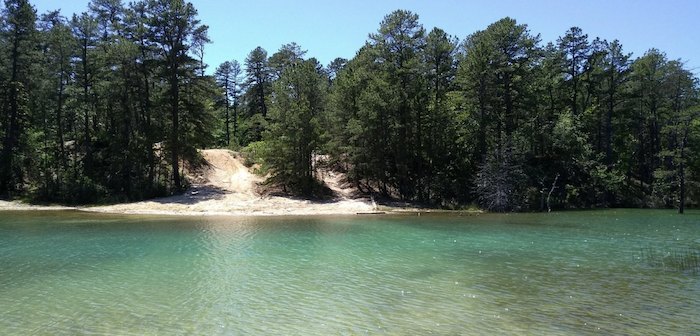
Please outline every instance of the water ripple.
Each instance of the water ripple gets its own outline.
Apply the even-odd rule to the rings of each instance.
[[[47,334],[141,335],[146,334],[197,335],[319,335],[338,334],[381,335],[431,334],[454,335],[489,334],[511,335],[534,334],[559,335],[584,334],[696,334],[700,327],[700,279],[693,275],[650,267],[636,259],[640,246],[663,243],[665,247],[695,242],[700,228],[688,222],[651,221],[648,215],[628,214],[612,224],[603,222],[597,213],[571,214],[567,217],[534,215],[457,218],[396,218],[376,219],[318,218],[155,220],[127,217],[102,223],[100,216],[72,216],[59,224],[46,224],[46,218],[28,214],[0,221],[0,335]]]

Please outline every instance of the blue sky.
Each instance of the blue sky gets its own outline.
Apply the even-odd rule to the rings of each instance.
[[[368,34],[376,31],[385,15],[396,9],[407,9],[419,14],[421,22],[427,30],[438,27],[462,40],[469,34],[482,29],[499,19],[508,16],[528,25],[532,33],[541,35],[543,43],[554,41],[572,26],[580,26],[589,37],[620,40],[626,52],[632,52],[634,57],[640,56],[648,49],[654,47],[666,52],[670,59],[682,59],[696,74],[700,74],[700,35],[697,24],[700,14],[700,0],[666,0],[662,1],[640,0],[588,0],[584,1],[554,0],[503,1],[497,0],[353,0],[349,1],[317,0],[306,1],[256,0],[190,0],[198,10],[200,19],[210,27],[209,33],[213,43],[206,48],[205,62],[210,65],[210,71],[223,61],[235,59],[242,63],[249,52],[257,46],[263,46],[271,56],[282,44],[294,41],[307,51],[307,57],[315,57],[325,65],[337,57],[351,58],[367,39]],[[65,16],[86,10],[88,0],[30,0],[41,14],[47,10],[60,8]]]

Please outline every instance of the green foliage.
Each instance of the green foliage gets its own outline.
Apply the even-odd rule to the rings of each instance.
[[[289,64],[283,71],[280,78],[273,87],[274,99],[271,104],[269,129],[263,134],[267,148],[261,152],[263,161],[270,169],[271,174],[268,179],[268,183],[282,186],[286,191],[304,196],[313,196],[316,186],[314,164],[314,152],[319,148],[320,135],[319,118],[325,108],[325,97],[327,81],[317,69],[317,63],[314,59]]]
[[[267,55],[267,51],[260,46],[251,51],[245,61],[246,82],[245,80],[246,93],[245,97],[248,108],[247,116],[251,116],[257,114],[261,114],[264,118],[267,113],[266,97],[270,89],[270,72]]]
[[[346,172],[349,181],[368,194],[451,208],[474,203],[495,211],[622,206],[679,207],[679,211],[700,204],[700,86],[696,77],[680,60],[670,60],[656,48],[633,60],[619,41],[591,39],[578,27],[569,28],[556,42],[544,45],[526,26],[506,17],[468,36],[461,42],[437,27],[426,33],[416,14],[402,9],[389,14],[351,60],[338,58],[324,68],[295,43],[286,44],[270,56],[261,46],[252,50],[241,66],[234,60],[219,65],[212,76],[205,76],[204,47],[210,41],[193,5],[183,0],[122,2],[117,0],[91,0],[88,11],[67,19],[55,11],[39,16],[27,0],[5,0],[0,23],[0,194],[4,197],[30,196],[40,200],[75,203],[142,199],[179,191],[188,186],[181,176],[181,164],[201,160],[196,149],[211,146],[241,148],[250,166],[256,164],[269,182],[295,195],[312,196],[323,193],[315,177],[319,156],[332,167]]]
[[[216,106],[223,110],[223,128],[222,133],[225,139],[217,141],[228,147],[234,147],[240,142],[239,125],[239,112],[241,85],[241,78],[242,71],[238,62],[234,60],[222,63],[215,71],[214,76],[217,84],[221,91],[220,96],[215,100]]]
[[[488,178],[483,172],[492,172],[504,163],[503,153],[517,151],[517,155],[523,155],[521,148],[525,148],[524,138],[527,116],[533,113],[535,97],[530,82],[534,77],[534,68],[539,56],[539,51],[536,47],[537,38],[531,35],[525,25],[518,25],[513,19],[505,18],[491,25],[485,30],[470,35],[463,45],[464,52],[459,56],[460,60],[456,81],[464,96],[462,117],[462,124],[467,130],[460,141],[469,158],[467,171],[478,175],[476,180],[483,181]],[[496,194],[476,183],[477,192],[482,201],[493,205],[498,210],[512,209],[519,203],[483,201],[484,196]],[[494,159],[490,153],[501,153],[494,155],[499,159]]]
[[[301,49],[301,47],[294,42],[283,45],[283,46],[267,60],[269,71],[273,81],[275,81],[281,78],[283,73],[288,67],[292,66],[301,61],[302,61],[307,51]]]
[[[36,59],[36,11],[27,0],[5,0],[5,6],[0,34],[2,50],[5,54],[0,58],[3,62],[2,67],[6,69],[0,87],[0,135],[2,139],[0,143],[0,196],[12,196],[23,191],[25,182],[25,171],[29,167],[30,149],[27,139],[28,132],[31,127],[31,97],[33,85],[33,80],[30,76],[32,64]]]
[[[200,74],[204,64],[193,59],[207,40],[205,26],[199,25],[193,5],[182,1],[160,2],[154,1],[133,3],[126,7],[116,0],[95,0],[89,3],[89,12],[74,15],[70,21],[55,12],[45,13],[36,24],[33,8],[25,1],[8,1],[2,19],[21,13],[23,20],[2,20],[22,24],[26,34],[8,34],[20,26],[3,25],[3,37],[24,36],[14,52],[3,49],[2,60],[11,59],[15,53],[18,69],[1,76],[0,87],[14,95],[2,95],[2,105],[14,112],[3,111],[2,130],[11,125],[12,133],[3,133],[3,173],[9,174],[0,180],[7,196],[12,188],[37,200],[73,203],[88,203],[106,201],[120,201],[149,198],[179,189],[175,178],[180,167],[168,166],[166,161],[197,160],[196,148],[212,145],[213,103],[216,93],[214,80]],[[170,39],[165,35],[183,37],[178,40]],[[18,81],[9,80],[14,72]]]
[[[166,92],[166,97],[168,104],[170,128],[168,139],[165,143],[170,156],[171,171],[173,178],[173,191],[179,191],[183,188],[180,173],[180,153],[191,156],[195,152],[196,144],[181,138],[182,134],[193,134],[190,132],[209,128],[201,127],[200,123],[205,123],[212,119],[201,118],[209,116],[202,114],[208,106],[201,99],[212,97],[214,94],[202,96],[202,87],[197,74],[198,66],[203,68],[203,64],[192,57],[192,53],[198,52],[197,48],[204,45],[208,40],[206,33],[207,27],[201,24],[197,18],[197,12],[193,5],[182,0],[163,1],[149,1],[150,12],[148,23],[152,31],[152,37],[156,47],[164,57],[159,59],[161,75],[167,79],[168,88]]]
[[[259,169],[257,172],[262,175],[266,175],[268,170],[269,166],[265,161],[265,157],[270,155],[269,145],[264,141],[259,141],[255,142],[250,142],[247,146],[242,148],[241,152],[245,160],[244,163],[247,167],[251,167],[256,164],[259,165]]]

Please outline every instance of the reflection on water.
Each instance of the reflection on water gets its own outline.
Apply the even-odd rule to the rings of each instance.
[[[445,335],[491,334],[511,335],[534,334],[693,334],[700,330],[700,278],[697,274],[669,271],[644,262],[639,252],[645,247],[660,250],[700,248],[700,214],[693,212],[681,217],[666,211],[601,211],[542,214],[352,218],[178,218],[90,215],[71,212],[51,213],[4,213],[0,222],[0,334],[242,334],[324,335],[328,334]]]

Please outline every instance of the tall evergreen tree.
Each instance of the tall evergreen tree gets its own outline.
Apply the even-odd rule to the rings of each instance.
[[[461,167],[458,154],[459,149],[456,145],[457,130],[454,121],[456,117],[454,110],[450,108],[450,94],[454,94],[455,88],[453,84],[456,72],[456,57],[457,41],[439,28],[435,28],[427,35],[424,51],[425,74],[427,89],[427,109],[418,119],[417,136],[419,155],[421,159],[421,165],[420,169],[422,181],[418,184],[418,199],[424,202],[444,203],[444,199],[448,199],[455,203],[460,193],[454,186],[460,184]]]
[[[614,163],[613,149],[614,127],[613,120],[620,108],[623,101],[623,86],[628,80],[629,69],[630,61],[629,63],[630,54],[625,54],[622,50],[622,46],[618,40],[610,42],[605,42],[606,51],[603,63],[604,77],[603,82],[605,94],[605,104],[604,133],[605,139],[604,144],[606,164],[610,165]]]
[[[661,164],[654,173],[655,179],[655,191],[664,202],[666,206],[674,206],[678,208],[679,213],[683,213],[686,201],[687,175],[687,165],[691,150],[691,134],[697,125],[692,124],[700,117],[698,81],[690,71],[683,69],[682,63],[678,61],[669,61],[665,67],[666,74],[664,81],[668,102],[668,112],[663,121],[660,132],[662,150],[658,153]]]
[[[31,65],[35,58],[36,42],[36,11],[27,0],[5,0],[5,8],[3,12],[5,19],[1,32],[1,38],[6,49],[5,63],[3,67],[7,70],[6,76],[1,88],[3,98],[1,103],[2,147],[0,151],[0,194],[10,196],[21,189],[24,181],[24,160],[27,156],[27,132],[30,127],[30,97],[32,85]]]
[[[379,85],[385,86],[386,94],[384,103],[376,107],[383,113],[379,117],[386,120],[389,134],[385,137],[388,148],[385,165],[388,171],[385,182],[403,199],[413,199],[416,194],[415,184],[421,179],[420,160],[416,152],[408,148],[417,148],[419,141],[418,132],[420,116],[425,110],[424,78],[421,74],[421,56],[425,43],[425,30],[418,20],[418,14],[403,10],[397,10],[386,16],[380,25],[378,32],[370,35],[370,41],[380,81]],[[390,190],[383,190],[384,194]]]
[[[348,61],[347,59],[338,57],[339,58],[336,58],[328,64],[327,69],[327,73],[330,80],[331,80],[335,79],[340,71],[347,65]]]
[[[270,115],[271,119],[269,130],[265,133],[264,140],[268,146],[264,161],[270,166],[272,174],[268,182],[282,185],[291,192],[306,196],[312,196],[316,184],[314,170],[314,151],[320,147],[320,136],[319,121],[325,109],[325,96],[327,81],[323,74],[319,72],[320,66],[315,59],[302,61],[298,60],[286,67],[278,81],[274,85],[274,98],[272,102]]]
[[[262,132],[265,128],[268,109],[266,101],[271,88],[270,71],[267,57],[267,53],[262,47],[257,47],[249,53],[245,61],[245,67],[246,77],[244,86],[245,88],[245,102],[247,111],[246,115],[249,119],[248,133],[246,142],[251,142],[261,140],[262,136]]]
[[[202,26],[197,17],[197,12],[192,4],[183,0],[177,0],[159,1],[153,0],[149,2],[150,16],[150,24],[153,42],[157,45],[162,58],[162,74],[168,83],[167,100],[169,104],[170,124],[170,132],[167,144],[170,155],[170,163],[172,172],[173,189],[177,191],[182,189],[182,183],[180,169],[181,152],[191,145],[180,141],[181,133],[183,129],[180,123],[181,114],[185,111],[181,111],[182,99],[181,95],[186,77],[191,76],[196,67],[191,64],[195,61],[190,54],[192,46],[200,42],[196,39],[202,36]]]
[[[97,118],[97,96],[94,91],[99,66],[96,60],[96,51],[98,40],[97,21],[87,13],[83,13],[79,15],[74,14],[71,23],[73,33],[78,41],[79,47],[77,58],[80,62],[77,66],[76,74],[80,88],[80,98],[75,101],[76,108],[81,111],[82,127],[82,135],[81,148],[84,153],[81,174],[85,177],[92,176],[92,172],[93,150],[91,130],[91,119],[94,125]],[[77,180],[77,169],[74,176]]]
[[[142,139],[145,150],[143,162],[146,166],[146,183],[149,194],[155,194],[164,181],[157,175],[161,161],[156,154],[156,145],[163,138],[162,131],[162,118],[157,117],[153,102],[158,91],[154,84],[157,80],[153,77],[156,69],[158,53],[150,38],[149,16],[148,3],[144,1],[131,3],[125,17],[125,24],[129,33],[130,40],[134,43],[138,51],[134,61],[136,66],[134,73],[136,83],[133,88],[137,97],[137,106],[139,118],[139,125],[143,133]]]
[[[292,42],[284,45],[268,59],[268,64],[272,82],[280,78],[285,69],[297,63],[303,59],[307,51],[301,49],[301,47],[294,42]]]
[[[242,73],[239,62],[235,61],[226,61],[218,66],[214,74],[218,85],[223,90],[223,97],[222,102],[224,106],[224,124],[226,145],[231,146],[231,137],[238,141],[237,137],[238,133],[238,112],[240,89],[240,77]],[[233,123],[233,131],[230,130],[231,123]],[[231,108],[233,108],[233,115],[231,115]]]
[[[533,69],[539,58],[538,37],[530,35],[526,25],[518,25],[513,19],[505,18],[489,26],[486,30],[470,36],[465,45],[465,54],[462,62],[458,80],[464,87],[469,108],[473,111],[478,111],[470,124],[478,125],[475,133],[477,138],[473,154],[474,171],[478,170],[480,176],[504,174],[510,174],[501,167],[513,165],[517,165],[529,148],[525,142],[528,137],[522,129],[522,124],[532,112],[534,100],[530,82],[533,77]],[[513,204],[487,201],[500,210],[513,208]],[[488,189],[480,188],[484,192],[494,196]],[[507,191],[512,194],[518,191],[514,189]],[[510,202],[519,197],[509,197]],[[490,164],[484,164],[487,157]],[[485,169],[496,169],[493,171],[485,171]]]
[[[652,194],[653,173],[660,165],[658,154],[661,149],[661,141],[660,136],[662,115],[664,114],[666,103],[663,92],[663,83],[665,76],[664,67],[667,61],[666,56],[656,49],[651,49],[646,54],[635,61],[632,66],[631,88],[633,96],[631,108],[634,112],[634,129],[633,133],[636,138],[635,142],[637,146],[634,150],[634,176],[641,183],[640,187],[644,190],[644,195],[648,196]]]
[[[72,35],[66,18],[60,15],[59,11],[53,11],[42,15],[39,25],[41,34],[41,47],[42,55],[39,69],[41,82],[38,86],[37,99],[37,108],[40,112],[42,128],[41,136],[44,144],[41,149],[42,164],[38,179],[42,181],[40,189],[41,197],[45,199],[50,199],[65,196],[66,185],[70,183],[68,178],[69,164],[69,156],[66,142],[69,129],[65,121],[69,119],[66,109],[66,102],[69,98],[67,91],[72,81],[72,73],[71,60],[75,46],[75,41]]]
[[[567,89],[569,97],[569,105],[574,116],[576,116],[583,112],[581,100],[581,85],[583,73],[587,70],[587,63],[591,54],[591,47],[588,41],[588,35],[584,33],[579,27],[572,27],[563,36],[558,39],[558,45],[564,57],[565,63],[564,73],[566,74]]]

